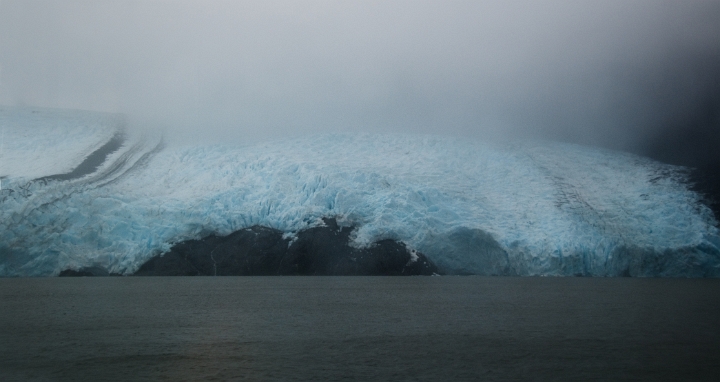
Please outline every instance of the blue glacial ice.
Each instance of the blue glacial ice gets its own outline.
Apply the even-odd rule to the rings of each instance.
[[[124,146],[112,153],[94,173],[66,181],[32,179],[69,171],[122,129],[122,118],[106,114],[64,111],[32,113],[28,110],[0,109],[0,127],[6,132],[0,158],[0,208],[0,276],[57,275],[61,270],[95,266],[117,273],[132,273],[151,257],[168,250],[173,243],[214,233],[222,235],[257,224],[278,229],[290,236],[302,229],[322,224],[322,217],[336,217],[342,225],[357,227],[352,236],[352,244],[361,248],[381,239],[396,239],[423,253],[448,274],[555,275],[720,277],[720,237],[712,213],[683,181],[681,169],[624,153],[559,143],[535,142],[497,144],[438,136],[346,134],[322,135],[242,146],[163,144],[158,136],[126,132]],[[42,134],[26,133],[31,120]]]

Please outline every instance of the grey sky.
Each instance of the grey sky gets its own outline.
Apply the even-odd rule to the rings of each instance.
[[[668,130],[680,132],[689,121],[717,106],[720,86],[720,2],[683,0],[419,1],[60,1],[0,0],[0,104],[88,109],[129,113],[137,124],[165,127],[169,134],[191,139],[250,141],[323,131],[389,131],[508,137],[527,136],[634,149]]]

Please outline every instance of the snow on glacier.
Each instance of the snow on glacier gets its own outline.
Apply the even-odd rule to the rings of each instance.
[[[22,177],[28,180],[56,174],[68,173],[86,157],[109,140],[122,125],[122,117],[118,115],[83,111],[39,108],[13,108],[0,106],[0,177]]]
[[[99,265],[112,272],[131,273],[151,257],[168,249],[175,242],[216,233],[222,235],[257,224],[283,230],[287,235],[322,223],[321,217],[335,216],[345,226],[356,226],[352,245],[365,246],[381,239],[396,239],[423,253],[448,273],[555,275],[720,276],[719,235],[711,212],[699,202],[699,196],[684,185],[679,169],[627,154],[572,145],[546,142],[499,144],[437,136],[346,134],[321,135],[243,146],[184,146],[176,143],[163,148],[159,138],[129,134],[124,147],[111,155],[96,173],[77,180],[27,184],[13,183],[14,188],[25,187],[26,192],[3,193],[0,232],[0,275],[54,275],[65,269]]]

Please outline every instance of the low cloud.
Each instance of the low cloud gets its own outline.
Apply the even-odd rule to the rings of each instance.
[[[545,138],[650,153],[689,130],[710,137],[717,131],[720,96],[720,3],[711,1],[640,0],[582,1],[365,1],[359,2],[295,1],[14,1],[0,1],[0,103],[125,112],[139,125],[162,128],[179,139],[246,142],[326,131],[404,132],[449,134],[479,138]]]

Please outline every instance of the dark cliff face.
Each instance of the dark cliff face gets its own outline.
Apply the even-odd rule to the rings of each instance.
[[[349,244],[352,227],[339,227],[335,219],[324,219],[325,226],[311,228],[298,233],[295,240],[284,238],[281,231],[261,226],[247,228],[223,237],[213,235],[200,240],[190,240],[176,244],[168,253],[154,257],[147,262],[134,274],[139,276],[222,275],[431,275],[438,272],[438,268],[422,254],[408,250],[404,244],[393,240],[382,240],[367,248],[353,248]]]

